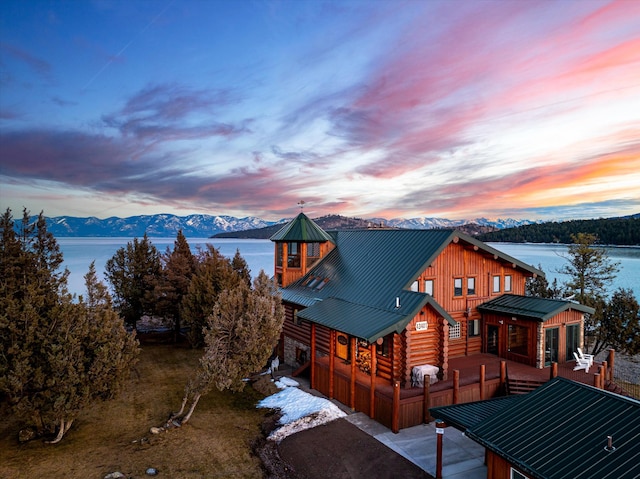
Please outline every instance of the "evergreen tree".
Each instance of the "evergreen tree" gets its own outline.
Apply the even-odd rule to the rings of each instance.
[[[640,306],[632,291],[628,289],[620,288],[614,292],[611,298],[602,308],[601,319],[595,330],[594,343],[591,353],[597,354],[606,348],[613,348],[632,356],[640,353]]]
[[[240,254],[239,248],[237,249],[235,254],[231,261],[231,265],[233,270],[240,276],[240,278],[246,282],[248,286],[251,286],[251,272],[246,261]]]
[[[0,221],[2,232],[2,244],[0,248],[0,269],[2,280],[0,292],[0,391],[6,398],[13,413],[34,428],[38,434],[50,434],[58,430],[54,443],[60,441],[82,408],[96,399],[107,399],[121,385],[136,354],[135,339],[127,333],[121,320],[112,309],[105,287],[97,283],[93,264],[86,278],[89,302],[74,303],[66,287],[67,271],[58,272],[63,259],[54,237],[47,230],[42,212],[34,223],[30,223],[28,214],[25,210],[18,234],[13,232],[14,224],[8,209]]]
[[[187,295],[192,278],[196,272],[197,261],[190,248],[186,238],[180,229],[177,235],[172,252],[167,247],[167,252],[161,257],[164,263],[161,276],[155,286],[154,296],[156,301],[155,310],[159,315],[173,320],[175,341],[177,341],[182,327],[182,300]]]
[[[208,317],[211,313],[221,291],[234,288],[240,281],[240,276],[234,271],[228,258],[225,258],[213,245],[207,245],[207,248],[199,253],[196,271],[191,280],[187,294],[183,297],[181,315],[185,324],[190,327],[187,337],[192,347],[201,347],[204,343],[203,329],[206,325]]]
[[[550,286],[545,276],[537,276],[534,278],[528,278],[525,287],[525,295],[534,297],[549,298],[556,299],[561,297],[562,291],[558,284],[557,279],[554,279]],[[538,269],[542,271],[541,265],[538,265]]]
[[[205,332],[205,352],[200,361],[200,366],[194,377],[188,382],[180,411],[175,415],[181,423],[188,422],[201,396],[213,389],[239,391],[243,390],[246,378],[261,369],[266,363],[279,339],[284,320],[284,309],[275,284],[262,270],[254,282],[253,289],[249,288],[244,281],[238,282],[233,289],[223,290],[219,295],[212,314],[208,317]],[[183,415],[188,402],[190,403],[187,413]]]
[[[146,314],[153,314],[155,306],[154,290],[162,271],[159,252],[144,233],[142,241],[135,237],[133,242],[128,242],[126,246],[117,250],[113,257],[108,260],[105,267],[107,279],[112,287],[115,305],[123,316],[126,323],[135,329],[137,322]]]
[[[611,262],[605,249],[596,247],[597,237],[591,234],[580,233],[572,236],[573,244],[569,245],[566,258],[568,263],[559,269],[559,273],[570,275],[570,278],[565,285],[567,294],[573,295],[575,300],[581,304],[595,308],[595,313],[585,315],[585,328],[584,333],[586,339],[592,339],[599,335],[598,328],[602,320],[602,314],[606,299],[607,287],[611,285],[618,271],[619,263]]]

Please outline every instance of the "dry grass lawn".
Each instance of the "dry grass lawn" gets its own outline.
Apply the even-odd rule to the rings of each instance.
[[[158,477],[185,478],[258,478],[264,476],[260,462],[251,452],[251,443],[259,434],[264,411],[254,408],[261,396],[250,387],[240,394],[213,391],[202,398],[190,421],[185,426],[155,435],[149,433],[149,427],[163,425],[171,411],[179,408],[184,386],[189,374],[197,364],[201,352],[167,345],[144,345],[137,365],[127,388],[118,398],[109,402],[97,404],[82,412],[61,442],[56,445],[47,445],[41,439],[20,445],[17,439],[19,423],[7,413],[6,405],[0,405],[3,420],[0,426],[0,478],[24,479],[43,478],[102,478],[110,472],[119,471],[132,478],[148,477],[145,472],[151,466],[159,471]]]

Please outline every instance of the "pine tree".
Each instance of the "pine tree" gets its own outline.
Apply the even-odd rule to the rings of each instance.
[[[167,252],[161,257],[164,263],[161,276],[155,287],[154,295],[155,299],[155,312],[163,317],[172,319],[174,323],[174,340],[178,341],[182,325],[182,300],[187,295],[191,281],[196,271],[197,261],[190,248],[186,238],[180,229],[177,235],[172,252],[167,247]]]
[[[597,330],[602,320],[602,314],[606,300],[607,289],[613,281],[619,269],[619,263],[611,262],[605,249],[593,246],[597,243],[598,237],[592,234],[579,233],[571,236],[573,243],[568,248],[568,253],[565,258],[569,262],[557,272],[571,276],[565,285],[567,294],[574,295],[574,299],[581,304],[594,308],[596,313],[585,315],[585,323],[584,332],[585,338],[592,339],[599,334]]]
[[[632,356],[640,353],[640,306],[632,291],[633,290],[620,288],[613,293],[611,299],[602,307],[601,320],[595,331],[592,353],[597,354],[608,347],[612,348]]]
[[[228,258],[225,258],[213,245],[207,245],[207,248],[199,253],[196,271],[191,280],[187,294],[183,297],[181,316],[185,324],[189,326],[187,337],[192,347],[201,347],[204,343],[203,329],[206,325],[208,317],[211,313],[221,291],[234,288],[240,281],[240,276],[235,273]]]
[[[96,281],[94,264],[86,277],[89,302],[74,302],[66,287],[67,271],[58,271],[63,259],[54,237],[46,230],[46,224],[42,212],[34,224],[25,210],[18,234],[13,232],[14,226],[9,209],[0,221],[2,237],[0,269],[2,276],[0,296],[0,393],[5,395],[13,413],[34,428],[38,434],[51,434],[57,429],[57,436],[52,442],[60,441],[81,409],[96,399],[108,399],[122,383],[134,361],[137,350],[135,339],[126,331],[121,319],[113,310],[105,286]]]
[[[144,315],[153,313],[155,305],[154,296],[154,289],[162,270],[159,254],[156,247],[150,241],[145,233],[142,240],[135,239],[124,247],[117,250],[113,257],[108,260],[105,267],[107,279],[112,287],[115,305],[125,319],[126,323],[135,329],[137,323]]]

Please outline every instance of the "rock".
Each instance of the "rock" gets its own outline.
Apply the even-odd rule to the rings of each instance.
[[[36,438],[37,434],[34,428],[27,428],[20,430],[18,436],[19,442],[23,443],[26,442],[30,441]]]
[[[154,476],[157,475],[158,472],[157,469],[151,467],[146,470],[146,474],[150,476]]]
[[[150,433],[155,434],[159,434],[162,430],[161,428],[155,427],[151,427],[150,429]]]
[[[105,476],[104,475],[104,479],[126,479],[126,475],[118,471],[116,471],[111,473],[110,473]]]

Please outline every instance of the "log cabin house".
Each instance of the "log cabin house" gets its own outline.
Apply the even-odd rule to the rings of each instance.
[[[570,361],[575,350],[582,346],[583,314],[591,309],[571,302],[524,297],[526,280],[543,272],[456,230],[404,230],[383,228],[326,232],[301,213],[270,238],[275,244],[275,276],[287,311],[278,351],[281,361],[298,369],[310,368],[311,385],[330,397],[335,397],[355,409],[373,412],[377,390],[391,387],[412,388],[422,372],[428,374],[430,382],[448,379],[450,359],[487,353],[539,368],[558,362]],[[356,391],[354,377],[361,372],[371,377],[371,394]],[[351,380],[335,383],[336,369],[345,369]]]

